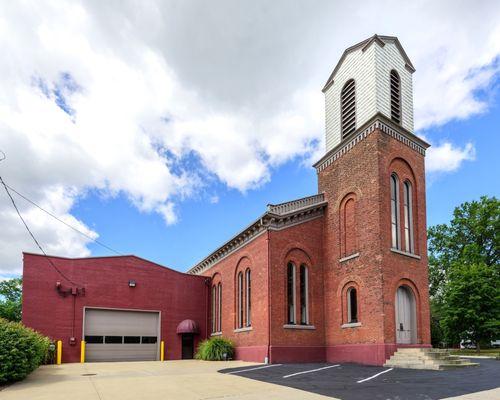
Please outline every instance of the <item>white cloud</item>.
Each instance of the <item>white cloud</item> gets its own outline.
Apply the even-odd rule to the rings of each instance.
[[[218,2],[181,1],[134,2],[111,1],[59,2],[46,1],[4,2],[0,10],[0,46],[3,52],[0,67],[0,147],[9,158],[0,164],[0,172],[8,183],[62,217],[94,236],[98,235],[71,214],[74,203],[92,189],[106,196],[125,195],[140,211],[158,213],[168,225],[178,221],[178,202],[199,192],[209,177],[244,192],[270,181],[272,169],[298,156],[307,163],[321,155],[324,141],[324,105],[320,89],[344,48],[375,33],[398,35],[418,70],[415,76],[416,124],[421,129],[484,112],[489,105],[475,93],[486,88],[498,71],[500,48],[500,9],[492,2],[416,2],[401,8],[398,2],[290,2],[286,1]],[[88,256],[88,241],[19,200],[23,213],[47,251],[63,255]],[[6,197],[0,194],[0,275],[20,272],[20,250],[35,250],[16,218]],[[429,151],[428,170],[455,170],[461,161],[472,158],[472,150],[445,143]],[[188,169],[185,161],[193,156],[201,162],[201,170]]]
[[[426,168],[427,172],[451,172],[456,170],[459,168],[463,161],[471,161],[475,159],[476,154],[475,149],[472,143],[468,143],[462,148],[454,146],[451,142],[445,142],[439,145],[430,147],[427,152],[426,157]]]

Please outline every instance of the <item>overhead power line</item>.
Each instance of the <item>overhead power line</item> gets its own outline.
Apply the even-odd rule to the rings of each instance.
[[[28,232],[37,246],[46,258],[51,265],[59,274],[63,278],[70,283],[76,286],[82,286],[75,282],[67,276],[55,265],[51,259],[46,253],[29,228],[27,224],[21,214],[7,186],[0,175],[0,182],[4,187],[6,192],[12,203],[12,204],[16,211],[20,219]]]
[[[109,246],[96,239],[75,227],[69,224],[55,215],[49,211],[43,208],[39,205],[22,194],[7,184],[2,180],[2,184],[8,189],[9,189],[23,199],[36,207],[58,221],[63,224],[70,228],[76,232],[92,241],[97,244],[118,255],[123,255],[123,254],[115,250]]]

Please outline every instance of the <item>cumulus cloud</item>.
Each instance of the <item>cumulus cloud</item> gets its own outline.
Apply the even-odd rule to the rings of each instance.
[[[99,234],[71,214],[75,202],[93,190],[104,196],[124,195],[142,212],[158,214],[168,225],[178,221],[179,202],[198,193],[213,179],[243,192],[269,182],[273,169],[294,158],[309,163],[324,151],[324,103],[320,90],[344,48],[375,33],[398,35],[417,68],[415,79],[416,124],[419,130],[486,111],[489,103],[477,93],[485,90],[498,73],[500,46],[500,9],[492,2],[416,2],[401,8],[398,1],[358,2],[221,1],[216,3],[186,0],[138,2],[127,1],[3,2],[0,12],[0,45],[3,51],[0,66],[0,147],[9,157],[0,164],[0,173],[9,184],[95,238]],[[21,210],[48,252],[74,256],[88,256],[88,239],[49,219],[19,198]],[[17,221],[6,196],[0,194],[0,276],[20,272],[20,250],[33,250],[33,246]],[[462,161],[473,158],[471,148],[460,149],[447,142],[430,151],[429,171],[453,171]],[[188,167],[194,158],[200,170]],[[217,196],[209,191],[208,202]]]
[[[459,168],[463,161],[471,161],[475,159],[476,155],[475,149],[472,143],[468,143],[462,148],[455,146],[449,142],[445,142],[439,145],[431,147],[427,152],[426,159],[426,168],[428,172],[451,172],[456,170]]]

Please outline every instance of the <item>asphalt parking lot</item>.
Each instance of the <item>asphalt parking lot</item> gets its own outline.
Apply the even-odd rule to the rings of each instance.
[[[492,359],[480,359],[480,366],[442,371],[436,371],[401,369],[394,369],[379,367],[363,366],[352,364],[275,364],[264,366],[225,369],[219,372],[289,387],[346,400],[387,399],[399,400],[412,399],[426,400],[441,399],[475,393],[498,388],[500,387],[500,362]],[[483,398],[500,399],[500,388],[498,392],[478,397]]]

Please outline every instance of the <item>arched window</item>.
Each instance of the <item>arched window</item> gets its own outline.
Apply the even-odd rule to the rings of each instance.
[[[304,265],[300,265],[299,276],[300,298],[300,323],[304,325],[309,324],[309,320],[308,287],[308,279],[309,281],[308,272],[308,268]]]
[[[212,303],[212,319],[211,317],[212,323],[212,333],[215,333],[217,330],[217,290],[216,285],[213,285],[212,288],[212,299],[211,297]]]
[[[357,292],[356,288],[352,287],[350,287],[347,291],[347,309],[348,323],[354,323],[358,322],[357,296]]]
[[[344,86],[341,93],[341,123],[342,139],[350,134],[355,131],[356,127],[356,104],[355,87],[355,83],[354,79],[350,79]]]
[[[239,272],[237,276],[237,327],[242,329],[243,325],[243,273]]]
[[[412,192],[412,187],[410,181],[405,181],[404,186],[404,222],[405,244],[405,250],[410,253],[414,252],[413,227],[413,215]]]
[[[390,97],[391,111],[391,118],[396,124],[401,124],[401,86],[399,74],[395,70],[391,70],[390,75],[390,93],[391,99]]]
[[[245,270],[246,290],[246,326],[249,327],[251,326],[251,273],[250,269]]]
[[[346,257],[357,252],[357,244],[356,210],[355,211],[356,203],[356,198],[354,194],[350,194],[341,202],[340,211],[340,246],[341,252],[340,257]]]
[[[295,290],[295,265],[290,262],[287,266],[287,314],[288,324],[296,324],[295,307],[295,295],[296,297]]]
[[[398,188],[399,186],[399,180],[396,174],[392,174],[390,180],[391,204],[391,229],[392,247],[396,249],[400,249],[400,243],[399,220],[399,192]]]
[[[222,285],[220,282],[218,285],[218,294],[217,298],[218,302],[217,323],[217,330],[218,332],[222,332]]]

